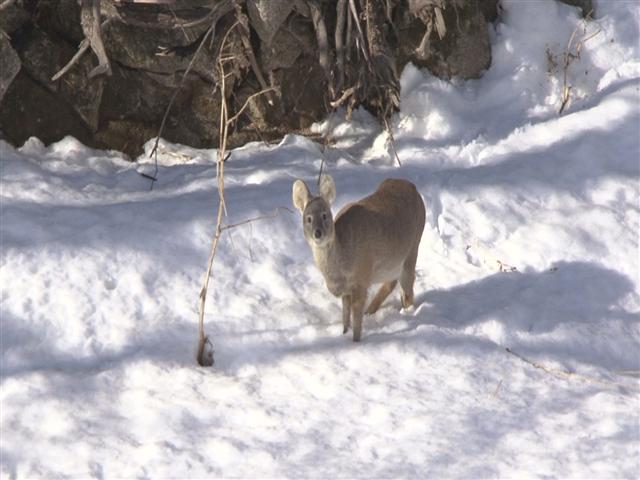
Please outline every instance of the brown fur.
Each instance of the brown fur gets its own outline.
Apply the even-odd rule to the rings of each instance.
[[[413,305],[414,299],[413,289],[416,260],[425,222],[425,205],[415,186],[410,181],[393,179],[384,180],[373,194],[346,206],[336,215],[334,223],[329,206],[335,197],[335,184],[329,175],[322,175],[320,183],[320,196],[313,197],[305,183],[298,179],[293,186],[293,203],[302,213],[304,234],[311,248],[315,262],[325,279],[327,287],[333,295],[341,297],[343,310],[343,333],[347,332],[353,318],[353,341],[360,341],[363,315],[369,287],[373,284],[383,283],[365,313],[374,314],[399,281],[401,288],[401,301],[405,308]]]

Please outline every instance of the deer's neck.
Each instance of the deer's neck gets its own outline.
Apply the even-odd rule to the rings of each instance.
[[[340,296],[346,294],[346,279],[343,271],[344,267],[344,261],[339,244],[334,237],[331,241],[321,247],[312,244],[311,248],[316,265],[323,275],[328,288],[333,295]]]

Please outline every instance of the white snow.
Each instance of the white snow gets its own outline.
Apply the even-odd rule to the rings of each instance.
[[[439,80],[409,65],[402,74],[402,107],[392,124],[402,167],[397,166],[386,133],[362,110],[348,122],[340,112],[315,127],[335,140],[327,149],[303,137],[287,136],[279,145],[250,144],[234,151],[226,166],[228,224],[279,211],[278,216],[226,231],[215,261],[205,325],[215,347],[214,368],[196,366],[197,304],[217,210],[214,152],[161,142],[158,181],[152,190],[138,171],[154,169],[146,155],[131,164],[117,152],[95,151],[70,138],[46,147],[34,137],[17,149],[1,141],[1,188],[1,478],[524,478],[637,478],[640,467],[640,11],[635,1],[597,1],[598,18],[585,26],[576,9],[553,2],[502,1],[504,16],[493,32],[493,64],[480,80]],[[401,311],[397,291],[376,315],[365,319],[361,344],[341,334],[340,302],[328,293],[303,238],[299,215],[279,207],[291,208],[291,184],[297,177],[313,184],[323,159],[338,187],[337,208],[372,191],[384,177],[411,178],[426,200],[428,219],[418,259],[415,308]],[[561,57],[574,29],[579,39],[592,35],[568,70],[573,99],[561,117],[562,69],[547,62]]]

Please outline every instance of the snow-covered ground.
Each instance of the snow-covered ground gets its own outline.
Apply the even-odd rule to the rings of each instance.
[[[215,346],[214,368],[196,366],[197,305],[217,210],[214,152],[163,143],[157,182],[152,190],[138,171],[153,168],[146,156],[131,164],[118,153],[92,150],[69,138],[47,147],[34,138],[18,149],[0,142],[2,161],[1,478],[441,478],[511,477],[638,478],[640,467],[640,35],[640,9],[635,1],[597,1],[598,18],[584,27],[576,9],[551,2],[503,1],[504,16],[493,32],[493,64],[481,80],[441,81],[410,66],[403,72],[401,113],[392,122],[402,167],[396,165],[387,137],[364,111],[348,122],[339,113],[316,128],[335,140],[325,149],[303,137],[289,136],[278,145],[250,144],[234,151],[226,166],[228,224],[278,211],[278,216],[226,231],[217,254],[207,305],[206,328]],[[365,318],[363,341],[357,345],[341,333],[340,302],[328,293],[303,238],[299,214],[278,207],[291,207],[291,184],[297,177],[313,184],[323,158],[338,187],[337,208],[372,191],[384,177],[405,177],[416,183],[427,204],[427,222],[418,259],[415,309],[401,312],[397,291],[376,315]],[[568,70],[573,100],[561,117],[562,55],[574,29],[578,40],[592,35]]]

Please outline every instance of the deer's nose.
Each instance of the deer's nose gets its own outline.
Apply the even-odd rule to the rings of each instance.
[[[314,232],[314,236],[316,239],[320,239],[322,235],[322,233],[320,229],[316,229]]]

